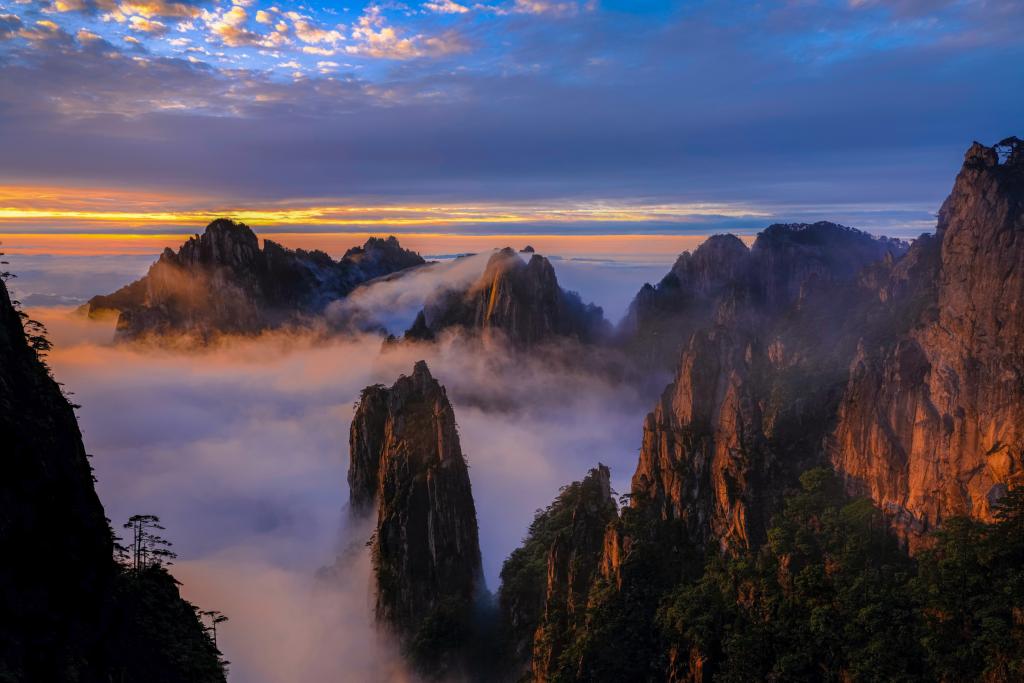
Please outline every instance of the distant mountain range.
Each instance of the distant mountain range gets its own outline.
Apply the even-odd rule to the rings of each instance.
[[[168,248],[150,268],[147,275],[109,295],[92,297],[85,307],[90,316],[113,310],[118,314],[117,336],[126,340],[188,334],[203,342],[223,334],[252,334],[281,326],[298,325],[322,314],[328,304],[349,294],[355,288],[369,280],[426,263],[418,254],[402,248],[393,236],[386,239],[371,238],[361,247],[353,247],[337,262],[322,251],[290,250],[266,239],[261,250],[258,238],[248,226],[226,219],[212,221],[203,233],[187,240],[176,253]]]

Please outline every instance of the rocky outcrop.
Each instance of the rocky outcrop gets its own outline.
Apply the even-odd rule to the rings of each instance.
[[[1024,144],[1010,139],[999,150],[975,143],[968,151],[952,192],[941,208],[935,237],[920,243],[878,288],[880,301],[909,318],[906,333],[864,339],[851,366],[831,454],[832,463],[855,492],[868,494],[896,520],[911,541],[951,515],[964,514],[989,520],[992,504],[1002,496],[1008,485],[1021,480],[1024,461],[1024,167]]]
[[[605,333],[605,324],[601,308],[583,303],[577,294],[564,291],[559,285],[551,262],[535,253],[525,262],[512,248],[505,248],[492,255],[481,277],[465,291],[445,291],[425,306],[405,335],[407,339],[431,341],[444,330],[461,329],[477,333],[485,340],[499,338],[509,341],[517,348],[525,349],[558,339],[572,339],[584,342],[596,341]]]
[[[814,469],[806,484],[833,474],[820,466],[831,464],[851,493],[871,497],[845,506],[836,521],[878,531],[878,541],[901,553],[887,534],[886,517],[914,548],[924,533],[956,514],[989,521],[995,504],[1024,480],[1024,143],[1010,139],[993,149],[974,144],[940,215],[936,235],[921,237],[910,247],[831,224],[773,226],[760,234],[750,250],[724,237],[676,265],[678,271],[634,306],[666,306],[679,313],[676,330],[687,334],[674,378],[645,422],[642,446],[627,506],[603,526],[598,561],[591,565],[597,534],[586,534],[567,547],[557,542],[551,509],[538,516],[523,547],[512,554],[502,574],[502,604],[509,624],[542,623],[540,600],[580,593],[566,587],[561,560],[576,551],[588,559],[575,563],[591,576],[584,626],[558,612],[532,643],[531,671],[542,679],[555,668],[559,680],[708,680],[723,659],[743,661],[749,647],[723,652],[707,634],[733,628],[731,617],[722,622],[706,616],[722,606],[721,581],[729,588],[726,610],[755,606],[765,585],[744,578],[749,568],[789,545],[773,570],[785,592],[796,587],[798,573],[817,591],[846,555],[847,534],[824,534],[840,547],[802,568],[791,564],[793,552],[808,540],[792,527],[776,527],[767,546],[769,521],[782,510],[815,535],[827,524],[808,504],[835,506],[842,495],[824,488],[790,509],[781,503],[803,472]],[[752,631],[740,643],[761,648],[761,635]],[[666,638],[665,616],[684,629]],[[878,561],[880,547],[857,550]]]
[[[112,534],[93,486],[92,474],[74,412],[36,351],[46,347],[38,329],[26,336],[20,315],[12,305],[5,285],[0,281],[0,463],[0,597],[0,679],[15,681],[109,681],[113,680],[224,681],[224,675],[215,646],[208,640],[190,605],[180,598],[174,579],[160,568],[138,575],[126,571],[114,562]],[[158,620],[164,625],[152,638],[146,629]],[[163,661],[155,676],[147,668]],[[144,598],[145,608],[132,606]]]
[[[750,249],[735,235],[714,235],[692,252],[684,252],[658,286],[646,284],[636,296],[619,328],[619,338],[638,363],[656,368],[671,367],[695,331],[725,321],[738,313],[775,315],[801,302],[802,298],[817,289],[838,287],[855,281],[862,269],[873,263],[898,257],[906,251],[908,245],[898,240],[873,237],[861,231],[827,222],[810,224],[774,224],[759,233]]]
[[[892,263],[904,250],[903,243],[878,239],[859,231],[829,223],[807,225],[773,225],[758,235],[750,251],[736,238],[717,237],[677,264],[673,282],[688,282],[687,290],[670,296],[668,287],[653,291],[661,301],[689,299],[674,330],[687,335],[674,380],[646,420],[640,458],[632,481],[631,504],[661,520],[680,521],[693,545],[715,544],[725,551],[759,546],[784,488],[803,469],[821,461],[846,371],[856,350],[856,340],[871,315],[874,294],[861,288],[858,273],[872,264]]]
[[[632,355],[640,362],[653,367],[669,367],[678,360],[679,351],[695,330],[709,324],[718,301],[748,287],[750,250],[737,236],[726,234],[712,236],[692,252],[683,252],[667,275],[656,285],[645,284],[636,295],[619,327],[619,332]]]
[[[171,335],[191,335],[203,341],[221,334],[250,334],[322,314],[328,303],[348,295],[356,286],[371,279],[425,263],[418,254],[402,249],[395,238],[370,238],[363,247],[350,248],[339,262],[320,251],[290,250],[266,239],[261,250],[258,238],[247,225],[219,218],[208,225],[204,233],[191,238],[176,252],[166,248],[144,277],[109,295],[93,297],[85,307],[90,314],[113,310],[118,313],[117,334],[122,340]]]
[[[372,543],[377,619],[397,632],[415,662],[432,671],[446,668],[469,640],[474,607],[484,591],[475,507],[466,462],[462,454],[454,414],[444,389],[431,375],[426,363],[419,361],[410,376],[403,376],[390,388],[375,386],[365,390],[352,424],[349,478],[354,511],[365,511],[377,502],[377,523]]]
[[[530,662],[530,675],[533,681],[551,681],[565,666],[566,650],[576,631],[584,626],[589,593],[595,579],[599,575],[605,538],[609,525],[617,519],[617,509],[611,494],[609,468],[599,464],[584,479],[565,488],[551,505],[536,517],[522,547],[513,552],[501,569],[502,585],[498,600],[508,628],[514,660]]]

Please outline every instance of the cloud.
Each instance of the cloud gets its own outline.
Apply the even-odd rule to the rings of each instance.
[[[316,25],[310,17],[302,15],[296,12],[289,12],[285,14],[292,22],[295,34],[303,43],[310,44],[319,44],[324,43],[333,45],[344,39],[340,31],[333,29],[324,29]]]
[[[163,23],[159,21],[145,18],[140,16],[132,16],[129,20],[129,26],[130,30],[140,33],[152,35],[161,36],[167,33],[168,27]]]
[[[640,12],[587,11],[571,21],[534,21],[532,16],[477,11],[457,20],[460,33],[429,46],[424,41],[449,19],[380,8],[378,20],[355,16],[338,45],[301,43],[284,18],[295,53],[224,69],[214,51],[189,53],[197,62],[162,58],[154,47],[144,67],[110,49],[86,54],[39,31],[30,45],[7,29],[9,57],[0,68],[0,125],[7,175],[59,184],[172,187],[183,192],[214,192],[241,206],[255,198],[333,197],[341,187],[354,198],[390,197],[422,201],[644,198],[652,202],[723,202],[760,206],[788,221],[803,215],[900,230],[915,228],[939,205],[971,139],[998,140],[1015,131],[1024,113],[1024,101],[1012,67],[1024,58],[1022,14],[1006,2],[942,5],[934,20],[888,14],[882,5],[853,9],[813,3],[768,2],[736,8],[718,3]],[[264,42],[269,26],[252,20],[233,29],[238,50]],[[314,68],[318,60],[354,63],[344,79],[322,79]],[[212,148],[239,161],[228,175],[214,165],[194,163]],[[294,83],[273,66],[294,57],[310,77]],[[452,51],[452,44],[475,50],[465,58]],[[39,17],[21,18],[20,32]],[[651,230],[682,229],[656,222]],[[167,109],[170,98],[185,107]]]
[[[378,382],[390,384],[424,357],[454,402],[464,451],[470,463],[488,583],[494,590],[501,561],[519,542],[536,508],[548,504],[563,484],[583,475],[598,459],[613,465],[619,486],[624,486],[633,467],[646,400],[604,379],[534,358],[502,358],[449,337],[436,347],[402,347],[382,355],[379,336],[320,341],[310,337],[279,335],[237,341],[197,354],[108,345],[112,322],[95,323],[57,309],[31,311],[49,325],[56,346],[50,361],[55,373],[74,395],[108,515],[117,522],[138,511],[160,515],[180,556],[175,569],[186,598],[232,617],[219,636],[234,675],[248,681],[392,680],[405,675],[392,645],[378,638],[368,600],[369,568],[364,543],[369,530],[345,526],[347,435],[354,402],[363,386]],[[335,575],[341,583],[316,581],[317,573],[340,553],[347,557]],[[436,286],[423,280],[415,288]]]
[[[371,286],[358,288],[349,296],[330,305],[327,315],[336,324],[369,330],[383,328],[389,333],[399,336],[410,327],[417,313],[423,308],[428,296],[438,292],[464,289],[477,279],[483,271],[490,256],[490,252],[433,263],[396,279],[379,281]]]
[[[271,25],[274,21],[273,15],[263,10],[258,10],[255,16],[255,20],[260,23]]]
[[[16,35],[22,26],[22,21],[18,16],[11,14],[0,14],[0,40],[6,40]]]
[[[118,10],[125,15],[137,15],[149,18],[181,18],[186,19],[199,17],[202,12],[201,7],[195,4],[178,2],[169,2],[165,0],[123,0],[118,6]]]
[[[430,36],[416,35],[403,37],[398,30],[388,24],[379,7],[371,4],[362,14],[351,32],[351,37],[356,44],[347,46],[345,50],[350,54],[366,56],[380,59],[405,60],[423,57],[438,57],[466,51],[469,47],[457,32],[450,31],[438,36]]]
[[[245,7],[239,4],[233,4],[230,8],[202,12],[202,18],[209,31],[224,45],[230,47],[238,47],[255,46],[269,48],[280,48],[291,44],[291,40],[285,33],[286,27],[279,26],[273,31],[266,33],[261,33],[251,30],[247,25],[249,15]]]
[[[18,36],[34,43],[50,43],[66,45],[72,43],[72,38],[66,31],[53,21],[49,20],[38,20],[30,27],[23,27],[17,33]]]
[[[584,11],[595,10],[596,2],[592,0],[582,3],[571,1],[562,2],[546,0],[515,0],[513,6],[507,11],[518,14],[528,14],[562,16],[571,16]]]
[[[337,54],[337,50],[330,48],[326,48],[314,46],[302,46],[301,51],[306,54],[325,56],[332,56]]]
[[[442,0],[435,2],[427,2],[423,4],[424,8],[433,12],[445,14],[462,14],[470,12],[469,8],[451,0]]]

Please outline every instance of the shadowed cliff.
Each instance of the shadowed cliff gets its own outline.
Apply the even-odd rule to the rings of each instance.
[[[395,632],[413,663],[425,673],[438,676],[468,667],[476,637],[475,622],[486,593],[482,573],[476,513],[467,467],[461,448],[453,411],[444,388],[431,375],[425,362],[419,361],[409,376],[402,375],[392,387],[372,386],[364,390],[351,426],[349,480],[352,512],[359,515],[372,514],[376,504],[376,528],[371,545],[375,584],[375,609],[377,620]]]
[[[104,682],[112,681],[213,682],[226,680],[219,654],[190,605],[180,597],[176,581],[160,566],[150,565],[135,571],[115,562],[113,535],[93,486],[92,474],[74,413],[40,356],[47,344],[39,328],[26,335],[22,316],[12,304],[5,285],[0,281],[0,462],[4,474],[0,479],[0,641],[0,680],[34,682],[61,681]]]

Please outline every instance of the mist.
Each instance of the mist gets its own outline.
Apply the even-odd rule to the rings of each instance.
[[[48,361],[76,404],[88,453],[92,453],[98,492],[115,527],[136,512],[160,515],[180,557],[173,568],[185,597],[207,609],[219,609],[232,618],[217,634],[235,680],[260,682],[362,679],[412,680],[395,645],[373,623],[371,573],[365,543],[373,529],[352,526],[347,511],[348,431],[358,393],[368,384],[390,384],[424,358],[452,401],[473,486],[487,587],[496,592],[501,564],[525,534],[536,510],[549,504],[562,486],[579,479],[600,461],[612,467],[614,488],[627,491],[641,439],[642,419],[655,397],[563,360],[577,351],[557,348],[527,357],[446,334],[435,344],[402,344],[384,349],[377,333],[331,338],[312,333],[276,332],[253,338],[228,338],[204,350],[113,344],[113,319],[89,320],[68,307],[46,307],[29,311],[48,325],[55,346]],[[466,283],[479,275],[488,254],[431,265],[398,280],[376,282],[334,308],[333,314],[365,315],[399,333],[433,291]],[[345,556],[330,582],[316,576]]]

